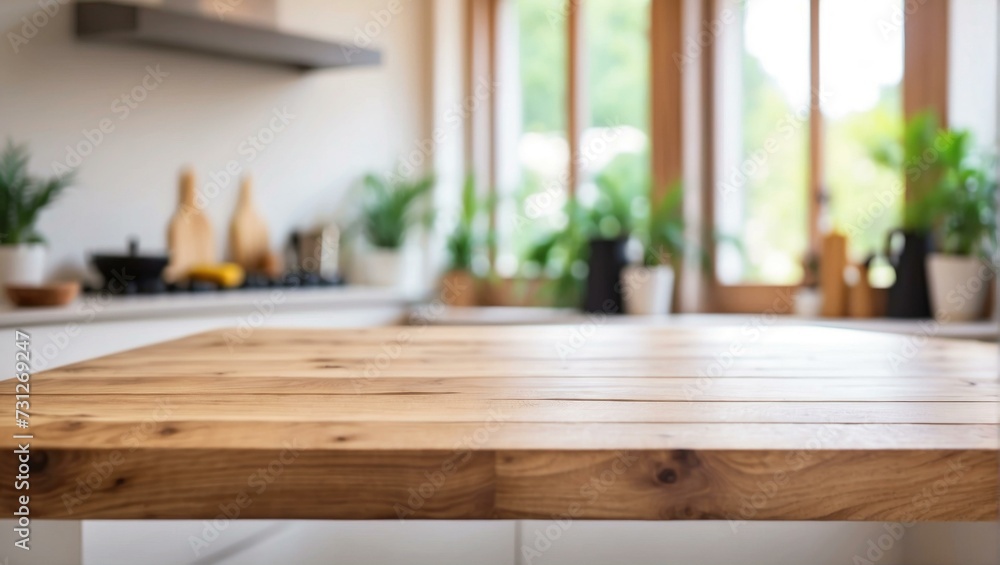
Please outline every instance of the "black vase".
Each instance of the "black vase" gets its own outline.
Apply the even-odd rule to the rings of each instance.
[[[627,238],[617,239],[595,239],[590,241],[589,267],[588,271],[584,304],[584,310],[588,312],[600,312],[608,314],[618,314],[623,312],[621,276],[623,270],[627,264],[626,250]]]
[[[897,318],[930,318],[931,314],[925,265],[931,242],[929,234],[911,231],[895,230],[889,234],[886,253],[896,273],[896,281],[888,290],[887,316]],[[903,246],[899,253],[893,253],[891,242],[892,238],[902,236]]]

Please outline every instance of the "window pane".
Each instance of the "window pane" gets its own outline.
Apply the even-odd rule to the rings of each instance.
[[[567,48],[565,0],[515,0],[500,43],[502,51],[501,58],[513,66],[504,77],[520,84],[515,90],[520,94],[504,106],[503,120],[513,119],[514,131],[511,136],[512,157],[517,163],[500,163],[501,168],[513,165],[518,174],[497,188],[504,197],[498,206],[498,224],[499,232],[497,270],[501,275],[512,275],[517,268],[519,256],[542,235],[559,226],[564,220],[562,212],[567,192],[566,187],[569,155],[566,137],[567,94],[566,89]]]
[[[648,176],[649,85],[649,30],[650,0],[589,0],[583,4],[584,11],[587,70],[588,126],[584,131],[581,146],[582,169],[585,186],[581,188],[581,197],[585,199],[593,188],[587,182],[594,175],[610,166],[609,173],[639,188]]]
[[[903,0],[824,0],[821,5],[820,33],[821,107],[824,119],[825,188],[829,196],[829,212],[833,227],[848,235],[851,255],[854,260],[861,260],[883,246],[887,231],[900,224],[903,206],[902,173],[878,166],[869,157],[871,148],[886,139],[895,139],[902,129],[901,84],[903,68],[903,35],[901,26],[893,24],[903,12]]]
[[[738,40],[722,46],[720,55],[724,74],[720,92],[722,103],[720,129],[716,136],[721,147],[719,177],[716,184],[716,223],[721,239],[717,249],[717,275],[722,283],[793,284],[800,282],[803,273],[802,262],[808,239],[809,57],[809,2],[804,0],[745,0],[728,4],[728,9],[739,15]]]

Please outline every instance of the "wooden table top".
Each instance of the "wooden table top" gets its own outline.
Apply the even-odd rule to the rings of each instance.
[[[823,328],[768,326],[766,319],[739,327],[682,329],[603,325],[598,321],[578,326],[506,327],[394,327],[348,330],[229,330],[206,333],[40,373],[31,378],[31,510],[33,518],[204,519],[218,517],[356,519],[434,518],[451,519],[525,518],[947,521],[995,520],[998,512],[998,358],[996,345]],[[13,422],[4,423],[4,477],[15,476]],[[5,507],[19,494],[7,479],[0,482]],[[14,380],[2,386],[8,405],[14,405]]]

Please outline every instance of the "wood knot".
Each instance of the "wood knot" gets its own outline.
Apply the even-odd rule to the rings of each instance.
[[[673,469],[667,468],[668,469],[663,469],[657,474],[657,478],[659,482],[669,484],[674,484],[677,480],[677,473]]]
[[[692,450],[683,449],[674,451],[672,455],[672,459],[681,465],[688,467],[695,467],[700,464],[696,455]]]
[[[37,452],[31,452],[28,463],[29,473],[33,474],[36,473],[41,473],[47,467],[49,460],[48,455],[46,451],[39,451]]]

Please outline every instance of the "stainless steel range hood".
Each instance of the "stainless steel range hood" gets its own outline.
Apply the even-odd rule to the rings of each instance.
[[[81,1],[76,3],[76,35],[80,40],[146,44],[303,69],[314,69],[379,64],[381,57],[379,52],[346,42],[328,41],[289,33],[254,22],[188,10],[179,10],[169,6],[136,4],[117,1]]]

